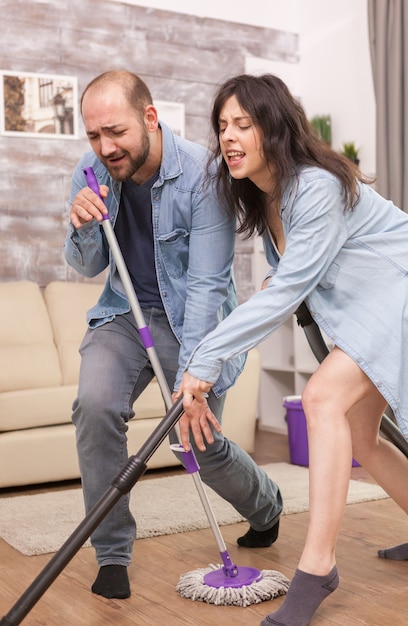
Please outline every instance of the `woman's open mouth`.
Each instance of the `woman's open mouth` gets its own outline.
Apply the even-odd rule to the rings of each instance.
[[[234,167],[234,166],[239,164],[242,160],[245,155],[245,153],[240,151],[229,151],[227,152],[226,153],[226,157],[228,165]]]

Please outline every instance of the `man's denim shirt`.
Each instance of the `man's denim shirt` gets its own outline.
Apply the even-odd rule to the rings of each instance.
[[[180,344],[179,369],[174,389],[178,388],[188,358],[197,343],[236,307],[237,301],[232,269],[235,239],[235,222],[227,214],[215,192],[214,169],[209,180],[207,172],[208,151],[202,146],[190,142],[174,134],[169,127],[161,123],[163,142],[162,162],[158,179],[151,190],[155,260],[158,284],[164,306],[172,329]],[[104,234],[100,224],[94,220],[77,231],[70,223],[65,245],[65,255],[67,262],[81,274],[93,278],[110,265],[110,273],[98,303],[88,312],[87,320],[90,327],[95,327],[113,319],[115,315],[128,312],[130,307]],[[120,201],[121,183],[114,181],[94,153],[90,152],[82,157],[73,174],[70,204],[86,182],[82,169],[92,166],[99,184],[107,185],[110,190],[106,203],[112,224],[115,224]],[[220,396],[231,386],[242,369],[246,357],[242,356],[227,362],[213,391]]]

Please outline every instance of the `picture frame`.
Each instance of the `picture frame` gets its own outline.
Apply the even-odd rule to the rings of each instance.
[[[77,77],[73,76],[26,72],[18,72],[11,70],[0,70],[0,135],[19,137],[32,137],[54,139],[78,139],[78,90]]]
[[[185,137],[185,107],[184,103],[160,100],[154,100],[154,106],[157,108],[159,119],[168,125],[172,129],[174,133],[180,135],[181,137]]]

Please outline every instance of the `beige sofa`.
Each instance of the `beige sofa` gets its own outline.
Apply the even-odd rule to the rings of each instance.
[[[42,292],[36,283],[25,281],[0,283],[0,488],[79,478],[74,427],[71,422],[71,408],[76,392],[80,360],[78,348],[86,328],[85,313],[96,301],[102,289],[102,284],[52,281]],[[223,432],[248,452],[253,452],[256,420],[256,410],[260,370],[259,353],[254,349],[250,354],[244,371],[228,394],[223,417]],[[130,454],[135,454],[166,413],[157,381],[152,381],[135,404],[136,417],[129,422],[128,441]],[[148,461],[148,468],[168,467],[179,463],[165,441]]]

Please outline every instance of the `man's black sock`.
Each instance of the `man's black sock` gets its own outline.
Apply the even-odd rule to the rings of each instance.
[[[279,531],[279,519],[271,528],[264,531],[257,531],[250,527],[246,534],[241,537],[237,539],[237,544],[242,547],[253,548],[264,547],[268,547],[274,543],[277,540]]]
[[[118,565],[107,565],[101,567],[97,577],[92,587],[92,592],[107,598],[112,598],[125,599],[130,597],[130,589],[128,575],[126,566]]]

